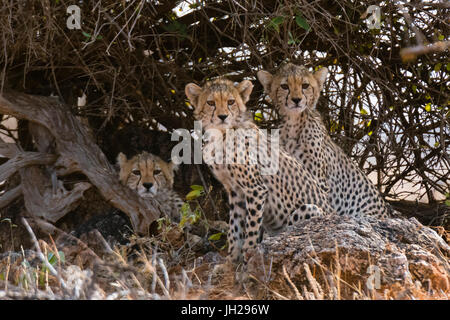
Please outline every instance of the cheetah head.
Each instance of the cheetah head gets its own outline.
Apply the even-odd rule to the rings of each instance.
[[[274,75],[266,71],[259,71],[256,75],[263,86],[265,91],[279,110],[282,115],[292,115],[301,113],[308,108],[313,109],[318,101],[325,80],[328,72],[327,68],[322,68],[314,73],[309,72],[305,67],[288,63],[280,68],[276,74]]]
[[[247,116],[245,104],[248,101],[254,85],[248,80],[244,80],[235,86],[231,81],[222,78],[208,82],[202,87],[192,83],[187,84],[185,88],[185,92],[191,104],[195,107],[194,114],[195,119],[201,121],[203,128],[207,129],[212,127],[223,130],[234,127]]]
[[[168,163],[156,156],[147,152],[143,152],[129,159],[123,153],[119,153],[117,160],[119,167],[120,167],[119,178],[122,184],[126,185],[130,188],[136,190],[141,197],[151,197],[153,196],[162,190],[168,190],[172,189],[174,180],[174,171],[178,168],[172,162]]]

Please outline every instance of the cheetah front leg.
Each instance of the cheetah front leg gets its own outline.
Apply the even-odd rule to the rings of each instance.
[[[242,252],[244,240],[245,228],[246,204],[245,196],[242,191],[238,188],[233,188],[228,194],[230,207],[229,228],[227,236],[229,248],[228,249],[229,256],[232,262],[236,264],[242,262],[243,257]]]
[[[262,225],[262,221],[264,206],[267,197],[268,189],[263,185],[261,185],[244,191],[246,200],[247,210],[245,225],[245,239],[243,248],[244,260],[244,264],[248,259],[248,253],[249,249],[256,247],[257,242]]]
[[[291,214],[290,218],[289,225],[296,224],[297,222],[317,217],[322,217],[325,215],[323,209],[318,206],[314,204],[303,204]]]

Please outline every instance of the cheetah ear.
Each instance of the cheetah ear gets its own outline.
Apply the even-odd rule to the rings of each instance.
[[[317,81],[319,85],[320,90],[322,90],[324,82],[325,82],[328,72],[328,70],[325,66],[314,73],[314,76]]]
[[[195,107],[197,107],[198,101],[198,99],[202,91],[202,88],[199,86],[193,83],[190,83],[185,86],[185,93],[191,104]]]
[[[127,162],[127,158],[125,154],[121,152],[120,152],[117,157],[117,164],[121,167],[123,167],[126,162]]]
[[[174,179],[174,171],[177,170],[173,167],[177,165],[172,164],[174,163],[172,162],[168,163],[164,163],[164,165],[160,165],[161,168],[164,175],[170,186],[171,187],[173,187]]]
[[[175,162],[171,161],[168,164],[168,165],[171,171],[175,172],[179,170],[179,165],[174,163]]]
[[[126,156],[124,153],[120,152],[117,157],[117,162],[119,174],[119,179],[123,184],[126,181],[128,173],[127,163],[128,161]]]
[[[271,83],[272,85],[273,78],[272,74],[266,71],[262,70],[257,72],[257,77],[259,81],[263,86],[264,89],[266,93],[270,93]]]
[[[253,84],[248,80],[243,80],[243,81],[239,83],[236,87],[238,91],[241,96],[242,100],[244,104],[248,101],[253,88]]]

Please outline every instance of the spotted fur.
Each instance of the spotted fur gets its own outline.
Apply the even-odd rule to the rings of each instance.
[[[147,198],[153,198],[157,200],[163,213],[168,215],[174,222],[180,222],[180,212],[183,202],[176,192],[173,189],[174,173],[177,168],[172,162],[168,163],[164,161],[160,158],[145,151],[129,159],[122,153],[118,154],[117,161],[120,168],[119,177],[121,183],[136,191],[142,197]]]
[[[300,220],[335,213],[328,201],[327,194],[317,186],[317,182],[311,174],[298,161],[283,150],[279,149],[279,171],[268,174],[264,170],[270,167],[266,154],[261,148],[263,144],[259,143],[256,152],[259,161],[252,163],[251,152],[248,139],[242,134],[236,134],[238,141],[234,150],[226,149],[222,156],[232,159],[231,163],[219,164],[209,163],[209,167],[217,178],[224,186],[228,194],[230,210],[228,240],[230,257],[234,263],[246,261],[246,254],[250,248],[255,247],[260,237],[262,229],[272,234],[278,233],[288,225]],[[205,135],[206,142],[203,147],[203,153],[205,162],[205,154],[213,154],[217,144],[224,144],[231,133],[230,129],[240,129],[253,130],[258,141],[266,142],[266,136],[247,116],[245,104],[248,100],[253,87],[250,81],[244,80],[236,86],[228,80],[221,79],[206,83],[203,88],[191,83],[186,86],[186,94],[195,109],[194,114],[197,120],[201,120],[204,128],[215,129],[223,135],[215,134]],[[240,163],[239,156],[244,155],[244,161]]]
[[[306,68],[292,64],[286,64],[274,75],[264,71],[259,71],[257,75],[259,80],[263,84],[265,91],[274,103],[283,119],[280,129],[280,140],[285,149],[304,165],[307,170],[318,180],[322,189],[328,193],[330,202],[339,215],[357,215],[364,214],[385,217],[391,214],[391,210],[375,187],[364,173],[359,168],[343,151],[340,147],[333,142],[326,129],[319,114],[315,108],[327,74],[327,69],[323,68],[313,73],[309,72]]]

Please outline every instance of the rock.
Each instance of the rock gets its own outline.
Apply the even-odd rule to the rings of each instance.
[[[415,218],[405,219],[394,218],[382,220],[378,220],[372,217],[331,216],[304,221],[289,227],[282,233],[264,239],[258,248],[251,252],[247,271],[264,283],[285,283],[298,298],[312,295],[316,298],[332,298],[379,297],[385,296],[391,287],[414,288],[421,287],[429,291],[448,292],[450,288],[449,284],[450,270],[450,247],[435,231],[419,223]]]

